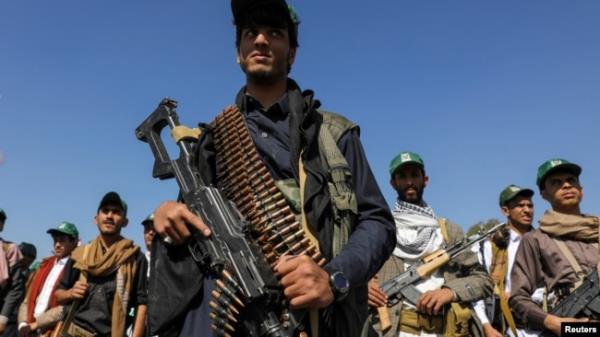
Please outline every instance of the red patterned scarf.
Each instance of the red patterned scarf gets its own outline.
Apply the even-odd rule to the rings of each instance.
[[[53,256],[42,261],[41,265],[34,275],[27,293],[27,300],[28,304],[27,311],[27,316],[28,322],[35,322],[34,311],[36,305],[36,301],[43,288],[45,282],[56,262],[57,258]],[[57,279],[57,282],[53,286],[53,291],[48,304],[48,309],[55,307],[57,303],[54,291],[57,287],[62,274],[62,270],[61,273]]]

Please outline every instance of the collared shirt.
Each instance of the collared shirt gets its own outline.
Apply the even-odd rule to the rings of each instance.
[[[359,133],[357,129],[353,129],[341,136],[338,142],[338,146],[345,158],[351,170],[353,187],[356,195],[359,214],[358,223],[347,244],[340,254],[326,265],[326,269],[340,271],[346,276],[352,286],[366,284],[371,276],[375,274],[389,255],[395,244],[395,227],[387,204],[372,173],[359,138]],[[250,134],[261,157],[275,180],[294,178],[293,174],[290,150],[290,114],[289,99],[287,93],[274,104],[266,109],[253,97],[245,94],[245,117]]]
[[[50,272],[47,276],[41,291],[37,298],[35,305],[34,312],[34,317],[38,317],[46,311],[48,307],[49,302],[57,281],[69,258],[70,257],[65,257],[57,261],[56,261]]]
[[[290,147],[289,116],[289,101],[287,93],[270,107],[266,109],[252,96],[246,95],[246,108],[245,118],[248,129],[252,139],[261,157],[275,180],[279,180],[293,178],[293,173],[291,165]]]
[[[346,245],[339,254],[323,267],[328,271],[341,271],[346,277],[352,287],[363,285],[377,272],[395,246],[395,227],[391,213],[371,170],[359,138],[359,129],[354,128],[342,135],[337,144],[349,166],[351,174],[351,183],[356,196],[358,212],[358,221]],[[275,180],[294,178],[290,150],[290,110],[288,93],[277,102],[266,110],[255,98],[248,95],[243,96],[245,109],[243,113],[251,136],[259,154]],[[215,152],[208,139],[203,137],[199,145],[202,161],[207,163],[207,169],[215,170]]]

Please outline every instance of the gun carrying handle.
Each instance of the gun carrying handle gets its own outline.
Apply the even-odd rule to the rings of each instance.
[[[420,266],[416,268],[417,274],[423,278],[426,278],[442,266],[449,262],[450,257],[446,251],[442,251],[440,252],[435,252],[436,256],[433,258],[426,257],[427,262]]]
[[[173,174],[170,164],[171,159],[161,138],[161,133],[164,128],[168,126],[174,127],[179,125],[178,119],[175,110],[177,104],[176,101],[164,98],[154,112],[143,121],[135,130],[136,137],[140,140],[149,144],[153,153],[155,160],[153,171],[153,176],[162,179],[171,178]]]

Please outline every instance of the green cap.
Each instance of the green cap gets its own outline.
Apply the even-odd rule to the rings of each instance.
[[[240,25],[245,16],[251,11],[260,8],[268,7],[272,8],[287,21],[295,25],[299,25],[300,21],[297,13],[292,6],[288,5],[285,0],[231,0],[231,7],[234,18],[235,25]]]
[[[390,163],[389,169],[390,175],[393,175],[396,170],[402,166],[410,163],[415,164],[424,170],[424,163],[421,157],[417,154],[413,152],[405,151],[397,155]]]
[[[525,188],[522,188],[516,185],[512,185],[507,186],[501,193],[499,199],[499,204],[501,207],[503,206],[508,202],[516,197],[516,196],[521,195],[529,197],[533,196],[534,192],[533,190]]]
[[[536,184],[541,188],[541,185],[548,174],[557,170],[560,169],[572,172],[574,175],[579,176],[582,170],[580,166],[563,159],[555,158],[557,159],[552,159],[545,162],[538,168]]]
[[[48,235],[49,234],[62,234],[70,236],[74,238],[78,238],[79,236],[78,230],[76,226],[74,224],[64,221],[58,225],[58,227],[47,230]]]
[[[33,262],[29,269],[31,272],[36,271],[40,268],[41,263],[38,261],[34,261],[36,262]]]
[[[107,193],[106,193],[102,199],[98,207],[98,210],[107,204],[111,203],[120,206],[125,214],[127,213],[128,207],[125,201],[121,198],[117,192],[112,191]]]
[[[6,220],[7,217],[5,212],[1,207],[0,209],[0,219]]]
[[[35,259],[37,256],[37,250],[35,246],[33,244],[25,242],[21,242],[18,247],[22,254],[25,256],[31,257]]]
[[[144,227],[145,226],[149,224],[153,224],[154,220],[154,213],[150,213],[141,223]]]

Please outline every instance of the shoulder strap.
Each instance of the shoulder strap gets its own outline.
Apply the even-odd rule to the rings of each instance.
[[[566,245],[564,241],[553,238],[554,241],[557,245],[559,249],[565,257],[575,272],[576,274],[577,280],[574,285],[576,289],[578,287],[583,283],[584,273],[580,265],[577,261],[573,255],[571,251]]]
[[[355,123],[340,115],[335,113],[322,110],[318,110],[323,117],[322,123],[329,131],[333,139],[337,142],[341,138],[343,134],[350,130],[358,127]]]
[[[350,168],[344,156],[338,147],[337,143],[342,136],[349,130],[358,126],[338,114],[329,112],[319,111],[323,117],[323,122],[319,130],[318,135],[322,161],[331,178],[331,184],[328,184],[328,188],[332,202],[333,207],[335,208],[334,213],[345,212],[351,212],[355,217],[358,213],[356,196],[350,187],[349,181],[351,176]],[[333,229],[333,234],[332,255],[337,256],[348,241],[350,235],[351,227],[350,221],[344,221],[343,216],[338,214],[341,220]]]
[[[441,233],[444,240],[446,244],[449,244],[450,240],[447,228],[447,219],[445,218],[438,218],[437,221],[440,227]]]
[[[300,207],[301,213],[301,225],[306,236],[313,245],[320,251],[319,243],[315,235],[308,225],[303,205]],[[319,337],[319,328],[318,309],[309,309],[309,318],[311,329],[311,336],[315,337]],[[299,157],[299,172],[300,198],[301,204],[304,200],[304,190],[306,179],[306,171],[305,173],[302,157],[302,153]]]
[[[320,246],[315,234],[312,230],[312,228],[308,225],[304,209],[301,204],[299,207],[301,214],[301,225],[304,232],[311,243],[320,251]],[[304,190],[306,179],[306,171],[305,173],[302,157],[300,154],[299,163],[299,185],[300,203],[304,202]]]
[[[495,240],[490,240],[492,252],[492,256],[489,273],[495,283],[500,285],[500,290],[503,291],[505,282],[505,279],[508,272],[508,252],[506,248],[501,248],[493,241]]]

